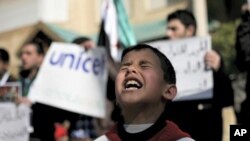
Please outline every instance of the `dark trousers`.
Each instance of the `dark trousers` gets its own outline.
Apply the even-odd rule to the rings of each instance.
[[[246,92],[246,99],[241,105],[241,110],[239,114],[238,115],[238,123],[241,124],[250,126],[250,72],[248,72],[247,77]]]
[[[29,136],[32,138],[38,138],[42,141],[54,141],[54,133],[55,129],[54,124],[57,122],[61,123],[65,120],[67,120],[71,122],[71,126],[69,130],[69,134],[71,131],[71,130],[75,128],[75,122],[79,119],[79,115],[74,113],[73,113],[63,110],[49,106],[38,103],[37,103],[32,106],[33,115],[32,113],[32,125],[34,128],[34,133],[33,133]]]

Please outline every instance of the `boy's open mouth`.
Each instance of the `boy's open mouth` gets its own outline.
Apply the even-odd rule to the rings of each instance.
[[[142,85],[140,81],[135,79],[129,79],[131,80],[126,80],[124,84],[125,91],[126,90],[136,90],[142,88]]]

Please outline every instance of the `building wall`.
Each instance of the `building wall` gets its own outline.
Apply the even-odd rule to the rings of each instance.
[[[76,32],[81,33],[84,35],[92,35],[98,32],[100,20],[100,12],[99,8],[101,4],[100,1],[101,0],[69,0],[69,11],[68,20],[65,22],[59,23],[55,23],[62,27],[69,29]]]
[[[139,0],[133,1],[131,0],[132,8],[133,11],[131,13],[131,22],[134,24],[140,24],[153,22],[159,20],[165,19],[167,14],[168,14],[176,10],[176,9],[180,9],[187,8],[189,3],[187,2],[189,1],[181,1],[175,4],[173,4],[169,5],[165,4],[162,6],[153,6],[154,1],[152,0]]]
[[[17,55],[18,55],[18,50],[19,50],[21,46],[26,40],[33,32],[34,28],[31,26],[27,27],[22,28],[7,32],[3,33],[0,33],[0,45],[1,49],[2,47],[6,49],[9,52],[10,56],[10,67],[9,71],[15,76],[17,77],[18,75],[18,69],[20,65],[20,61]]]
[[[61,23],[55,23],[63,27],[83,34],[84,35],[90,35],[97,34],[99,30],[101,20],[101,10],[100,12],[101,6],[101,0],[70,0],[69,3],[69,12],[68,21]],[[123,0],[124,4],[126,7],[129,18],[130,23],[134,25],[153,22],[159,20],[165,19],[166,15],[171,12],[177,9],[186,8],[189,6],[189,1],[179,0],[179,2],[175,4],[167,5],[167,4],[158,8],[152,8],[151,6],[154,1],[152,0]]]
[[[44,13],[41,17],[40,21],[43,20],[49,19],[50,23],[53,23],[63,28],[86,35],[95,35],[98,33],[101,19],[101,0],[67,0],[69,1],[64,0],[64,3],[68,3],[68,7],[63,9],[68,10],[68,14],[61,14],[65,16],[63,19],[59,18],[58,22],[51,20],[51,16],[46,19],[46,14],[49,13]],[[188,7],[189,2],[185,0],[179,0],[177,4],[172,4],[167,6],[167,4],[153,6],[153,3],[155,3],[155,0],[123,0],[126,7],[129,18],[131,24],[136,25],[141,25],[159,20],[165,19],[166,15],[171,12],[179,8],[184,8]],[[17,77],[18,71],[18,67],[20,62],[17,57],[17,53],[20,47],[27,39],[32,33],[35,27],[29,23],[28,25],[22,27],[18,27],[11,29],[7,31],[0,32],[0,46],[6,48],[9,52],[11,56],[11,62],[10,71]],[[48,8],[53,11],[54,8],[48,7],[48,0],[44,2],[44,7]],[[43,11],[41,8],[37,11],[39,12]],[[163,2],[167,0],[156,0]],[[18,7],[18,3],[14,6]],[[22,0],[18,0],[20,3]],[[30,0],[24,0],[28,2]],[[6,5],[10,5],[7,2]],[[55,14],[52,16],[56,16]],[[25,13],[22,14],[25,15]]]

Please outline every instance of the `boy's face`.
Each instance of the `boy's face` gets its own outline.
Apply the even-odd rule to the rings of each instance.
[[[169,39],[178,39],[182,38],[189,37],[193,36],[193,27],[189,26],[190,27],[185,27],[185,25],[178,19],[173,19],[169,21],[168,21],[166,34]]]
[[[121,106],[127,105],[140,104],[159,103],[166,88],[167,84],[163,78],[163,73],[160,62],[159,58],[149,49],[143,49],[139,50],[135,50],[127,53],[124,57],[121,63],[121,66],[116,78],[116,96],[118,101]]]

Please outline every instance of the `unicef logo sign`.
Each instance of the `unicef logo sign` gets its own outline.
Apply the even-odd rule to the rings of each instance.
[[[100,57],[99,58],[97,57],[86,55],[86,53],[82,51],[78,54],[71,53],[65,52],[52,52],[52,54],[49,59],[49,63],[53,66],[55,66],[63,68],[67,68],[71,70],[79,71],[83,71],[85,73],[93,73],[94,75],[98,75],[103,73],[105,66],[105,55],[103,55]]]

